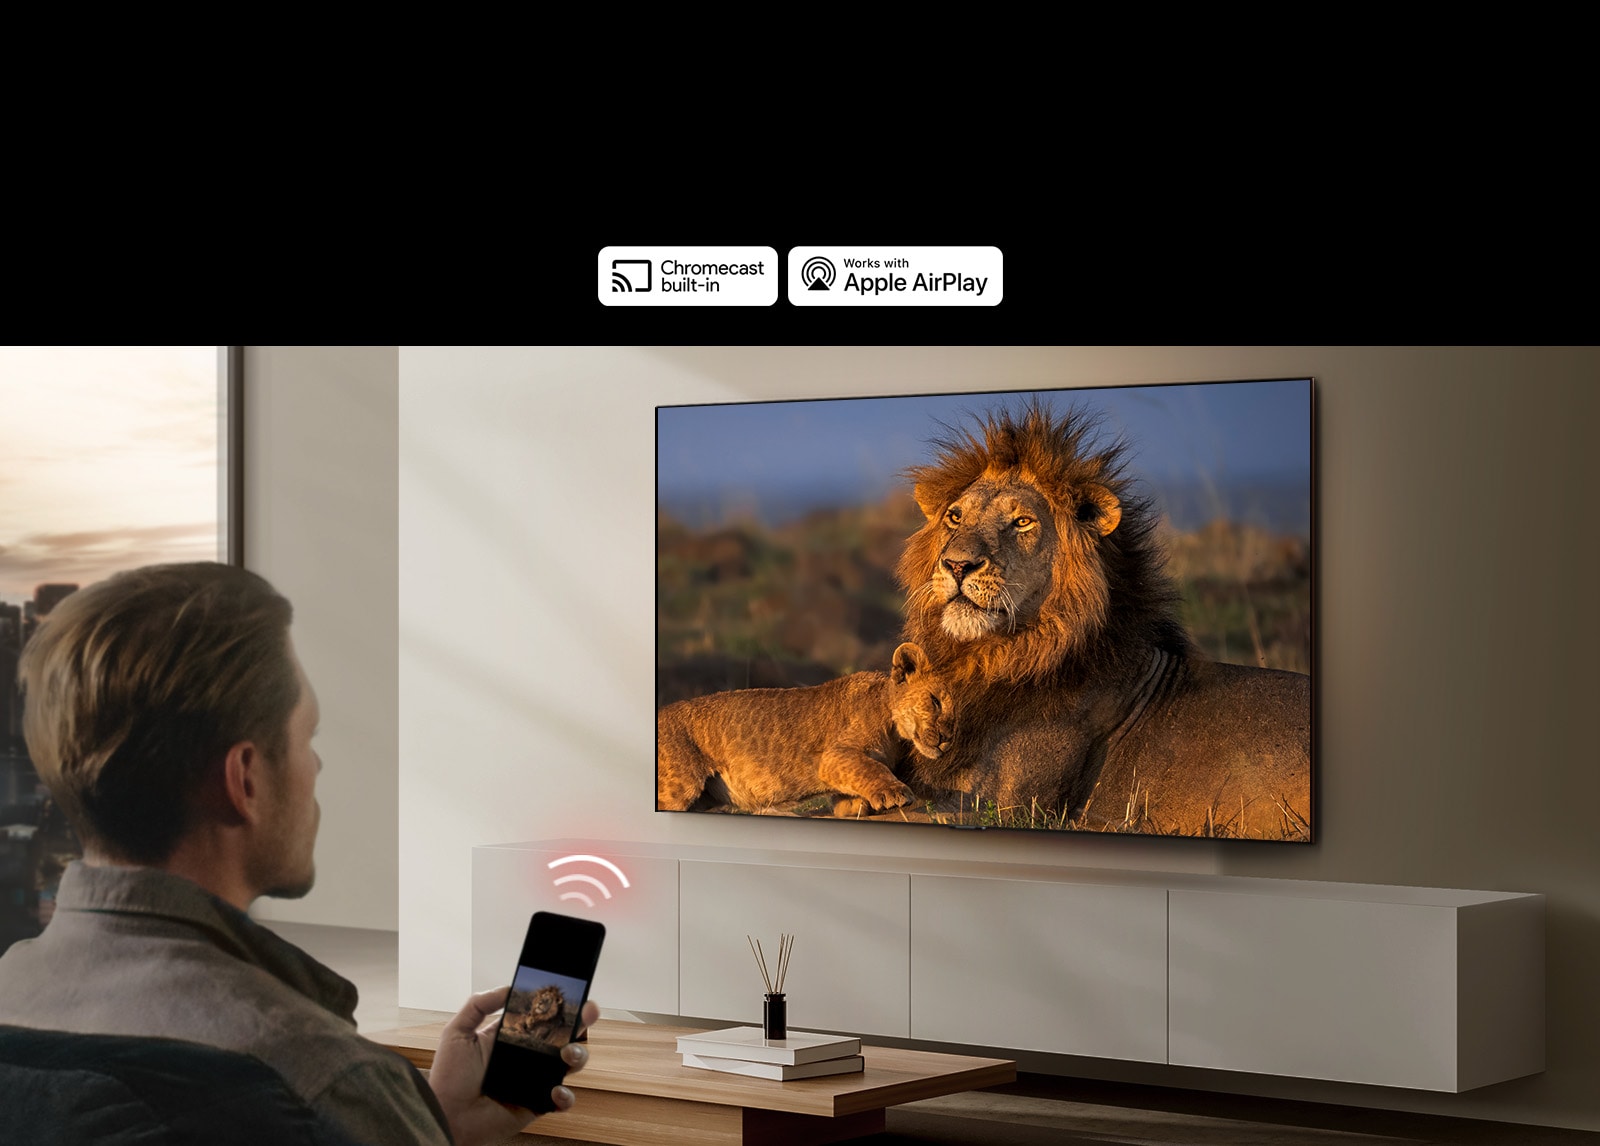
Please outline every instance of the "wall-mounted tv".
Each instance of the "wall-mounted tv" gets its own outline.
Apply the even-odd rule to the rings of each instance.
[[[657,411],[657,810],[1049,831],[1080,831],[1303,842],[1312,840],[1313,383],[1308,379],[659,407]]]

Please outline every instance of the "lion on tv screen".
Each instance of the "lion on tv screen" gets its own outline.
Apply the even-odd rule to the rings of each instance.
[[[530,1049],[551,1052],[558,1050],[569,1042],[577,1022],[584,994],[584,982],[529,967],[519,967],[506,1003],[498,1037],[502,1040]]]
[[[658,408],[657,634],[658,810],[1310,842],[1312,829],[1312,383],[1299,380]]]

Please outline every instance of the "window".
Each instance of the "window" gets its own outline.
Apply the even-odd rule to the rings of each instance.
[[[238,470],[239,348],[211,347],[0,347],[0,952],[17,939],[36,934],[50,915],[61,868],[78,853],[77,842],[45,792],[27,755],[16,671],[21,648],[54,607],[77,588],[124,569],[160,562],[206,560],[241,561]]]

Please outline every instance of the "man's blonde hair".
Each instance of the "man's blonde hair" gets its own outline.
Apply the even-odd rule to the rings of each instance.
[[[86,845],[124,862],[160,863],[191,826],[195,797],[208,770],[218,766],[235,743],[251,740],[274,762],[283,759],[289,715],[299,700],[299,683],[287,643],[293,607],[259,575],[217,562],[151,566],[120,573],[68,596],[55,607],[29,641],[19,662],[19,680],[25,692],[24,736],[35,767]]]

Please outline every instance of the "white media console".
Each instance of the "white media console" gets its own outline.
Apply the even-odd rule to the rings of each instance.
[[[791,1026],[1005,1050],[1028,1050],[1456,1093],[1544,1070],[1544,896],[1531,894],[577,840],[551,840],[473,848],[473,991],[507,982],[531,911],[551,910],[598,919],[609,931],[592,994],[607,1009],[758,1024],[764,989],[745,935],[774,948],[781,932],[798,936],[786,986]],[[549,865],[568,856],[594,856],[616,865],[627,882],[591,859]]]

